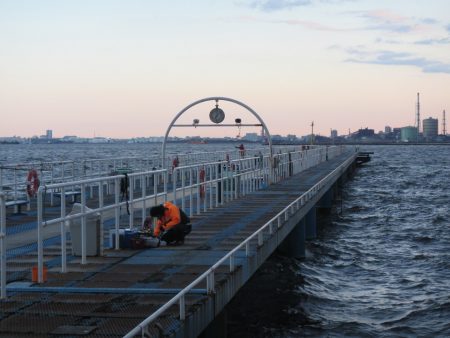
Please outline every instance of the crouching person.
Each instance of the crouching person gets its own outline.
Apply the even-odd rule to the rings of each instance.
[[[176,245],[180,245],[184,243],[184,238],[191,230],[190,218],[179,208],[170,202],[165,202],[164,205],[155,206],[151,208],[150,213],[151,217],[155,217],[158,219],[154,230],[153,235],[169,245],[173,244]]]

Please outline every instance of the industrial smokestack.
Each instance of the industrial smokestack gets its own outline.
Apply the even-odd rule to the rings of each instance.
[[[417,132],[420,133],[420,93],[417,93],[417,98],[416,115],[416,122]]]
[[[442,132],[445,137],[446,134],[446,113],[444,109],[443,111],[443,117],[442,128]]]

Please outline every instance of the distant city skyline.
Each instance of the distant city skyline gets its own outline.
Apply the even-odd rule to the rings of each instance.
[[[367,127],[383,131],[386,125],[393,127],[415,126],[416,93],[420,91],[422,119],[432,117],[441,120],[443,110],[449,110],[450,52],[450,0],[415,1],[323,0],[295,1],[290,0],[190,1],[92,0],[88,1],[24,0],[0,0],[0,41],[2,48],[0,67],[0,135],[31,137],[52,129],[54,138],[65,136],[128,138],[163,135],[175,115],[192,102],[209,96],[225,96],[244,102],[257,112],[267,124],[271,134],[308,135],[313,120],[315,134],[329,136],[331,128],[341,135]],[[174,128],[169,135],[183,137],[189,135],[235,137],[239,131],[233,128]],[[219,103],[226,113],[225,124],[238,117],[249,123],[255,122],[254,117],[242,108],[229,103]],[[208,114],[214,105],[210,101],[188,111],[179,122],[190,123],[195,118],[208,123]],[[258,128],[242,128],[241,133],[259,132]]]

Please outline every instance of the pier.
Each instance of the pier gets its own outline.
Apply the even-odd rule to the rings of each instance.
[[[14,335],[40,337],[54,336],[121,337],[147,336],[212,337],[225,336],[226,317],[223,312],[227,304],[264,261],[278,248],[288,255],[300,258],[305,256],[305,241],[316,236],[315,208],[330,208],[339,188],[356,166],[361,155],[352,147],[319,147],[306,151],[280,152],[274,168],[266,154],[260,164],[258,158],[232,159],[230,163],[190,164],[177,168],[170,177],[165,170],[160,170],[130,174],[130,201],[119,201],[119,191],[121,175],[60,183],[50,184],[40,190],[37,200],[37,219],[35,231],[19,234],[6,233],[6,212],[2,211],[2,294],[0,320],[0,337]],[[148,212],[148,208],[165,200],[173,200],[191,216],[193,227],[183,246],[139,249],[124,249],[119,246],[119,232],[127,202],[131,212],[127,226],[133,225],[137,216],[141,222]],[[62,193],[74,186],[80,190],[81,205],[90,207],[92,211],[69,215],[71,203],[62,198],[60,205],[52,208],[48,197],[52,191]],[[87,255],[88,218],[95,213],[100,213],[101,227],[98,255],[92,256]],[[81,254],[73,255],[70,249],[71,239],[65,222],[80,219],[82,240]],[[116,234],[112,249],[105,244],[112,230]],[[207,177],[202,182],[197,174],[203,167]],[[31,280],[31,267],[35,267],[35,282]],[[205,196],[200,197],[201,187],[205,188]],[[52,212],[57,215],[52,219],[48,217]],[[8,219],[18,217],[8,214]]]

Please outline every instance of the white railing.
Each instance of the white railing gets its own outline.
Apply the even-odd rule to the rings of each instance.
[[[152,156],[147,158],[137,157],[110,158],[100,159],[89,159],[78,161],[60,161],[44,162],[14,163],[0,166],[0,191],[5,191],[9,199],[17,200],[20,199],[29,199],[26,194],[27,180],[28,172],[32,169],[36,169],[41,185],[69,182],[121,173],[121,171],[134,172],[141,172],[159,169],[161,162],[160,156]],[[190,165],[196,163],[206,163],[221,160],[225,160],[228,154],[230,159],[240,158],[239,151],[234,149],[230,151],[203,152],[183,154],[174,154],[169,156],[165,159],[166,163],[165,168],[172,168],[172,161],[177,156],[181,165]],[[247,156],[251,156],[257,153],[258,151],[267,152],[267,147],[263,148],[253,148],[246,151]],[[50,196],[51,200],[53,205],[53,195]]]
[[[21,163],[5,165],[0,167],[0,190],[5,190],[12,199],[16,200],[26,194],[27,178],[28,172],[32,169],[36,169],[41,185],[69,182],[84,179],[104,176],[113,174],[123,169],[136,172],[148,171],[157,166],[160,159],[156,156],[151,158],[145,159],[137,157],[98,159],[90,159],[79,161],[61,161],[47,162]],[[53,202],[53,195],[51,197]]]
[[[126,179],[126,175],[120,175],[105,177],[41,186],[38,191],[38,224],[37,231],[38,253],[38,282],[42,284],[44,227],[60,225],[61,247],[61,271],[66,273],[66,242],[67,224],[78,220],[81,224],[81,264],[87,264],[86,230],[88,217],[98,217],[100,222],[100,254],[103,254],[103,223],[109,217],[115,219],[115,248],[119,250],[119,233],[122,208],[129,208],[129,226],[133,227],[135,208],[141,208],[142,220],[146,215],[146,209],[162,201],[167,200],[167,170],[162,170],[128,174],[128,198],[120,200],[121,190],[121,181]],[[58,191],[61,195],[60,217],[44,221],[45,211],[43,202],[45,197],[51,190]],[[66,214],[65,192],[74,190],[74,186],[80,191],[81,199],[81,211],[73,214]],[[87,209],[87,201],[88,187],[96,186],[98,193],[98,206],[91,205]],[[107,203],[105,194],[114,196],[114,200]],[[134,193],[139,189],[141,197],[135,198]],[[163,191],[158,192],[158,183],[162,183]],[[147,190],[152,187],[152,193],[148,195]]]
[[[1,191],[0,193],[0,299],[6,298],[6,215],[5,196]]]
[[[276,154],[277,164],[275,168],[267,155],[233,160],[182,166],[175,169],[172,176],[173,184],[173,191],[171,197],[168,192],[169,174],[168,170],[157,170],[128,174],[129,182],[129,192],[128,201],[120,200],[120,181],[126,177],[121,175],[91,178],[82,180],[44,185],[38,189],[38,233],[37,237],[38,255],[38,282],[43,282],[43,252],[44,230],[53,227],[58,234],[58,224],[60,228],[61,248],[61,272],[67,272],[66,243],[67,223],[77,221],[81,223],[81,264],[86,264],[86,229],[88,217],[95,217],[97,214],[100,219],[100,254],[103,254],[103,224],[106,219],[115,219],[115,240],[114,247],[119,250],[119,232],[122,208],[129,207],[129,226],[133,228],[134,216],[134,211],[140,208],[143,221],[149,207],[171,199],[177,204],[177,199],[181,196],[181,208],[185,208],[185,202],[188,198],[190,202],[190,215],[193,216],[193,197],[196,196],[197,204],[197,215],[201,212],[201,202],[204,212],[226,202],[267,186],[272,182],[276,182],[326,160],[325,149],[316,148],[305,151],[294,151],[290,153]],[[57,193],[61,195],[60,217],[45,221],[45,213],[44,202],[45,197]],[[81,197],[81,211],[74,214],[66,214],[66,193],[78,192]],[[343,147],[329,147],[328,152],[329,159],[343,152]],[[95,189],[98,199],[94,207],[89,199],[89,211],[87,208],[88,197],[93,197]],[[202,179],[200,173],[203,168],[205,171]]]
[[[228,261],[231,274],[235,269],[235,255],[241,250],[245,250],[246,257],[250,257],[250,242],[256,238],[258,248],[264,244],[264,232],[266,231],[271,236],[288,220],[289,216],[299,210],[305,204],[309,201],[331,180],[336,176],[342,174],[342,170],[355,160],[353,155],[319,182],[288,205],[281,211],[246,239],[230,251],[223,257],[165,304],[143,321],[136,327],[124,336],[124,338],[130,338],[140,334],[143,337],[149,335],[148,328],[157,318],[174,305],[179,304],[179,320],[185,320],[186,316],[186,309],[185,296],[196,286],[206,280],[207,290],[208,294],[215,293],[215,270]]]

